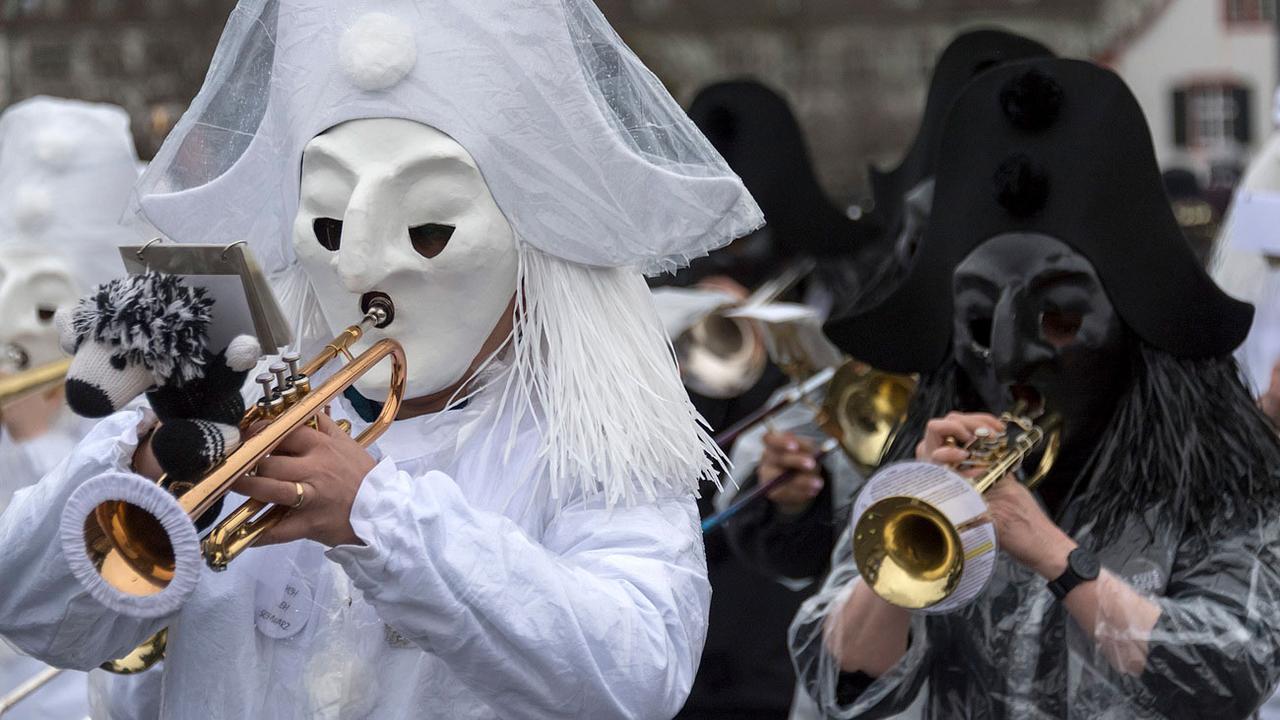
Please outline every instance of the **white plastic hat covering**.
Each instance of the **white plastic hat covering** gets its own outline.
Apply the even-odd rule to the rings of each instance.
[[[761,226],[763,215],[742,184],[658,81],[621,41],[591,0],[241,0],[231,17],[201,93],[165,143],[140,185],[138,201],[144,216],[169,237],[182,242],[253,241],[270,272],[291,264],[290,232],[297,205],[301,154],[307,142],[331,127],[356,118],[397,117],[421,122],[447,133],[471,153],[520,240],[561,259],[594,266],[635,267],[647,273],[673,270]]]
[[[517,238],[519,254],[515,326],[498,364],[508,369],[485,380],[521,415],[534,412],[542,425],[544,476],[557,500],[601,492],[610,504],[688,491],[717,478],[723,457],[683,391],[669,343],[640,273],[672,270],[762,226],[764,217],[739,180],[656,79],[625,46],[590,0],[242,0],[233,12],[202,89],[138,185],[136,209],[163,233],[178,242],[250,242],[294,324],[305,354],[340,328],[326,328],[292,248],[292,234],[299,198],[302,153],[307,143],[330,128],[356,119],[399,118],[420,122],[446,133],[470,153]],[[514,442],[519,422],[492,432]]]
[[[68,265],[85,291],[92,286],[123,274],[117,246],[138,240],[138,233],[120,226],[137,176],[138,161],[125,111],[117,106],[38,96],[13,105],[0,116],[0,248],[19,246],[46,249]]]

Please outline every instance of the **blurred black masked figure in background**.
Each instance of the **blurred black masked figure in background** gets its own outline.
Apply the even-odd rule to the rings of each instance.
[[[705,88],[691,104],[690,115],[748,187],[765,212],[767,227],[693,264],[674,278],[673,285],[700,284],[746,296],[748,290],[809,259],[815,269],[784,299],[804,302],[822,317],[847,312],[849,306],[883,295],[901,278],[928,220],[933,190],[933,172],[945,113],[963,86],[977,74],[1005,62],[1052,54],[1038,42],[998,30],[978,30],[959,35],[941,54],[933,74],[918,134],[898,165],[886,173],[871,169],[872,208],[854,220],[827,197],[816,177],[799,123],[784,98],[759,82],[745,80],[720,83]],[[708,642],[694,690],[682,717],[785,717],[794,676],[785,654],[784,626],[823,572],[836,534],[831,528],[831,492],[825,479],[835,475],[846,493],[857,478],[850,464],[834,456],[816,473],[804,473],[774,501],[746,510],[727,526],[705,536],[714,593]],[[739,396],[720,400],[691,392],[692,399],[714,428],[724,429],[757,408],[788,380],[771,364],[758,384]],[[809,438],[818,433],[808,408],[795,408],[773,419],[772,426],[797,430],[773,434],[779,444],[794,442],[812,448]],[[740,438],[733,449],[738,483],[755,484],[753,470],[761,458],[763,427]],[[799,534],[789,533],[791,515],[773,509],[780,503],[814,510],[806,517],[823,525],[815,529],[812,522],[798,524]],[[730,502],[733,488],[717,498],[713,488],[704,487],[703,515]],[[780,558],[767,546],[781,537]],[[807,716],[806,708],[792,708],[796,716]],[[731,556],[727,540],[738,546]]]
[[[727,83],[708,90],[694,106],[694,118],[758,199],[770,224],[764,232],[790,228],[791,247],[808,247],[812,255],[821,259],[817,276],[826,290],[824,310],[837,317],[888,293],[904,275],[929,219],[933,196],[934,172],[946,112],[963,87],[978,74],[1007,62],[1052,54],[1038,42],[1001,30],[985,29],[960,34],[938,55],[918,132],[899,164],[889,171],[870,170],[873,207],[857,221],[838,219],[811,199],[821,196],[806,159],[801,171],[781,161],[781,148],[792,146],[789,133],[737,118],[786,117],[775,124],[791,129],[797,125],[779,98],[767,90],[747,83]],[[755,598],[784,586],[806,588],[794,598],[805,597],[824,573],[837,534],[831,519],[861,476],[839,452],[818,463],[812,455],[821,435],[809,406],[795,406],[774,418],[769,432],[762,426],[738,439],[733,451],[735,481],[745,489],[757,484],[760,469],[766,482],[786,470],[795,470],[795,479],[771,493],[768,501],[747,508],[707,539],[710,559],[727,536],[739,562],[753,569],[743,573],[754,583],[737,593],[722,589],[714,595],[710,637],[694,699],[698,699],[702,681],[717,672],[708,660],[719,646],[733,653],[738,622],[718,623],[717,608],[733,607],[747,613]],[[750,108],[728,112],[729,103],[709,102],[730,95],[757,98]],[[787,190],[808,187],[808,202],[785,203]],[[813,711],[802,692],[791,716],[810,717]],[[812,239],[822,237],[816,218],[828,218],[826,240]],[[768,158],[791,172],[769,173]],[[731,501],[732,486],[716,502],[721,507]],[[751,144],[726,143],[725,137],[751,139]],[[761,574],[778,582],[759,583]]]

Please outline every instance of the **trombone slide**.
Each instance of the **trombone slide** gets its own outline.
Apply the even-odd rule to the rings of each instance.
[[[59,360],[32,368],[0,379],[0,409],[27,397],[63,383],[72,361],[70,357]]]
[[[52,682],[62,674],[65,670],[49,667],[24,682],[8,694],[0,698],[0,717],[4,716],[11,709]]]

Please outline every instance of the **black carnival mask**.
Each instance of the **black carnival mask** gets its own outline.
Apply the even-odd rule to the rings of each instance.
[[[1128,332],[1110,301],[1091,263],[1064,243],[1044,234],[1011,234],[997,236],[977,247],[958,265],[953,278],[954,356],[987,411],[999,414],[1021,401],[1062,417],[1065,442],[1080,433],[1090,434],[1109,418],[1115,401],[1128,382]]]

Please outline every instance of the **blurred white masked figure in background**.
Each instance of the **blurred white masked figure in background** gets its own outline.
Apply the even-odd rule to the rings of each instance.
[[[126,112],[116,106],[40,97],[12,105],[0,118],[0,377],[38,368],[63,358],[53,320],[54,310],[71,305],[95,284],[124,273],[116,247],[137,237],[120,226],[137,175],[137,161]],[[35,483],[66,457],[91,426],[66,410],[60,385],[0,407],[0,513],[19,490]],[[8,718],[80,718],[89,712],[84,674],[71,672],[18,706]],[[44,664],[18,655],[0,642],[0,696],[38,672]]]
[[[383,296],[396,306],[389,326],[369,332],[356,349],[390,336],[407,349],[408,393],[399,418],[367,454],[322,418],[322,431],[299,429],[237,489],[296,509],[256,548],[218,575],[180,557],[172,584],[150,599],[122,598],[99,579],[77,543],[75,521],[59,535],[59,515],[85,508],[89,489],[107,489],[127,499],[149,487],[128,470],[152,423],[145,412],[125,410],[104,420],[51,479],[0,525],[0,577],[23,565],[54,568],[0,598],[0,633],[60,665],[88,667],[125,653],[163,626],[170,629],[160,712],[167,718],[661,718],[675,714],[688,692],[703,644],[710,593],[692,493],[701,479],[715,479],[722,459],[688,400],[642,274],[674,269],[761,226],[761,212],[735,175],[588,0],[241,0],[226,29],[204,87],[140,183],[136,196],[141,215],[176,242],[250,242],[309,355],[361,315],[370,299]],[[386,372],[370,374],[335,411],[361,429],[389,385]]]
[[[1236,194],[1222,235],[1218,240],[1211,270],[1218,283],[1231,294],[1254,304],[1255,316],[1248,337],[1236,352],[1236,356],[1254,391],[1259,395],[1260,408],[1275,422],[1280,422],[1280,382],[1276,379],[1280,366],[1280,236],[1276,231],[1280,224],[1280,132],[1274,132],[1252,162]],[[1259,711],[1261,720],[1280,720],[1280,692],[1267,701]],[[1277,92],[1273,121],[1280,127],[1280,91]]]
[[[1263,409],[1274,420],[1280,420],[1280,404],[1268,401],[1265,396],[1272,385],[1273,370],[1280,361],[1280,236],[1276,229],[1280,224],[1280,132],[1274,132],[1251,163],[1237,191],[1210,264],[1211,274],[1224,290],[1255,305],[1256,313],[1250,334],[1235,354],[1256,392],[1263,397]],[[1274,121],[1280,124],[1280,91]],[[1280,394],[1280,382],[1274,389]]]

